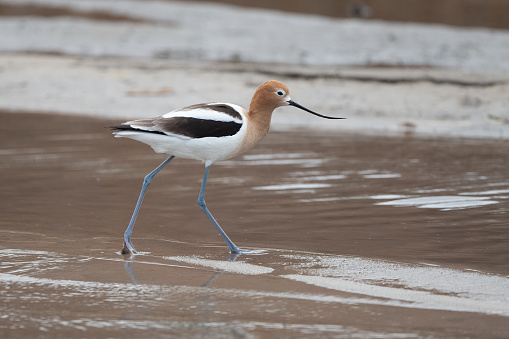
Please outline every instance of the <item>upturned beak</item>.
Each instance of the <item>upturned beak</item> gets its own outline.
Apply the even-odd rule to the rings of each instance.
[[[315,112],[297,103],[292,100],[288,100],[287,103],[290,105],[301,109],[317,116],[328,119],[345,119],[347,118],[334,117],[326,116]]]

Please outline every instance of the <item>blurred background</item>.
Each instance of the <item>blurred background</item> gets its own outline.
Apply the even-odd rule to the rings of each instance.
[[[258,1],[240,0],[217,0],[207,2],[236,5],[248,8],[259,8],[306,14],[313,14],[339,18],[357,18],[405,22],[432,23],[469,27],[486,27],[504,29],[509,29],[509,3],[505,0],[410,0],[403,1],[399,0],[322,0],[318,1],[304,0],[262,0]],[[0,14],[5,15],[49,15],[47,16],[70,14],[71,11],[53,9],[29,4],[13,3],[3,3],[0,7]]]
[[[323,0],[319,1],[303,0],[270,0],[250,1],[220,0],[214,2],[250,7],[254,7],[309,14],[314,14],[339,18],[357,18],[405,22],[433,23],[469,27],[485,27],[505,29],[509,29],[509,2],[505,0],[407,0]]]
[[[509,2],[500,0],[395,1],[391,0],[363,1],[349,0],[327,1],[224,1],[48,0],[0,0],[0,79],[4,87],[0,95],[0,109],[127,118],[156,116],[179,107],[205,101],[228,101],[247,106],[253,92],[259,84],[269,79],[278,79],[288,83],[296,98],[305,98],[304,103],[322,112],[350,118],[341,128],[362,133],[408,134],[492,138],[509,138],[509,84]],[[310,117],[296,116],[283,109],[273,119],[274,129],[285,129],[306,126],[328,129],[330,125]]]

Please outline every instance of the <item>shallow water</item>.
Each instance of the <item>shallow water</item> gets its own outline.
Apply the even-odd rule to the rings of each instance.
[[[509,233],[508,212],[509,190],[509,148],[507,141],[394,138],[299,131],[269,134],[265,140],[246,155],[213,165],[206,196],[208,207],[237,246],[254,250],[252,254],[233,257],[196,204],[204,166],[192,160],[176,159],[155,178],[146,196],[133,235],[133,244],[143,253],[132,258],[120,255],[122,236],[135,204],[143,177],[165,159],[146,146],[127,139],[115,139],[103,127],[111,122],[76,117],[1,113],[0,154],[1,187],[0,254],[1,332],[6,337],[38,336],[137,337],[150,331],[151,337],[183,336],[226,337],[392,337],[507,337],[509,333]]]

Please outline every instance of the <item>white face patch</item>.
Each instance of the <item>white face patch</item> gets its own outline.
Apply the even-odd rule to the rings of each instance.
[[[280,97],[284,97],[286,96],[286,92],[284,90],[278,89],[275,93]]]

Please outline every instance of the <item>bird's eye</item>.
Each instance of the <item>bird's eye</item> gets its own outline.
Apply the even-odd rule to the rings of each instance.
[[[276,93],[277,95],[281,97],[285,95],[285,91],[281,90],[278,90]]]

